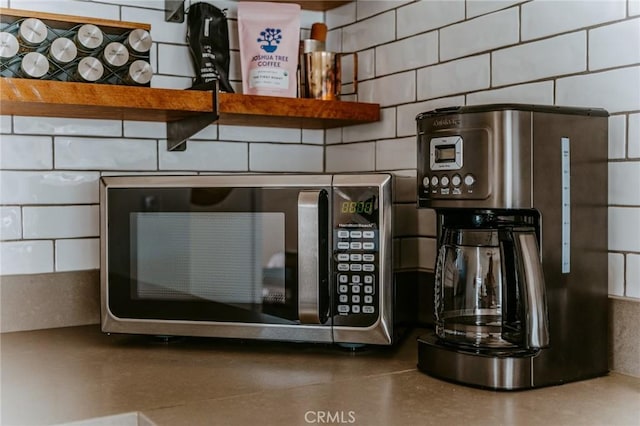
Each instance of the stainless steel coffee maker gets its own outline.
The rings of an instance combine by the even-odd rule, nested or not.
[[[438,255],[436,263],[434,298],[434,332],[418,338],[418,368],[429,375],[474,386],[506,390],[533,388],[603,375],[608,372],[607,251],[607,154],[608,114],[605,110],[534,105],[500,104],[439,109],[418,115],[418,206],[436,209],[438,224]]]

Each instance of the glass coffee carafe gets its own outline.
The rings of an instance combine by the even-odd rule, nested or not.
[[[445,343],[477,350],[529,350],[544,347],[548,344],[547,313],[543,279],[535,228],[518,222],[477,220],[477,226],[443,226],[436,270],[435,311],[436,334]]]

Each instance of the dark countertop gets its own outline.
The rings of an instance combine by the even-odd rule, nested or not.
[[[511,392],[496,392],[471,388],[432,378],[416,370],[417,352],[415,338],[422,331],[418,330],[394,348],[374,348],[354,353],[329,345],[207,339],[177,339],[168,343],[142,336],[104,335],[97,325],[0,334],[1,425],[39,425],[61,423],[131,412],[140,412],[157,425],[296,425],[337,423],[369,425],[553,425],[640,425],[640,379],[613,373],[601,378],[534,390]]]

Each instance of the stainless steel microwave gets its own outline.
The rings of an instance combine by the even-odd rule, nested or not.
[[[394,285],[392,247],[392,178],[390,174],[332,175],[241,175],[182,176],[127,176],[102,178],[100,188],[101,214],[101,323],[103,332],[172,336],[170,335],[387,345],[394,341]]]

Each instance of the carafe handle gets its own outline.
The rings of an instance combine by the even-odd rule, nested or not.
[[[521,290],[525,320],[524,338],[526,347],[531,348],[543,348],[549,345],[548,313],[546,300],[544,276],[540,259],[536,236],[534,232],[515,232],[514,242],[516,255],[519,259],[518,263],[523,273],[521,279]]]

